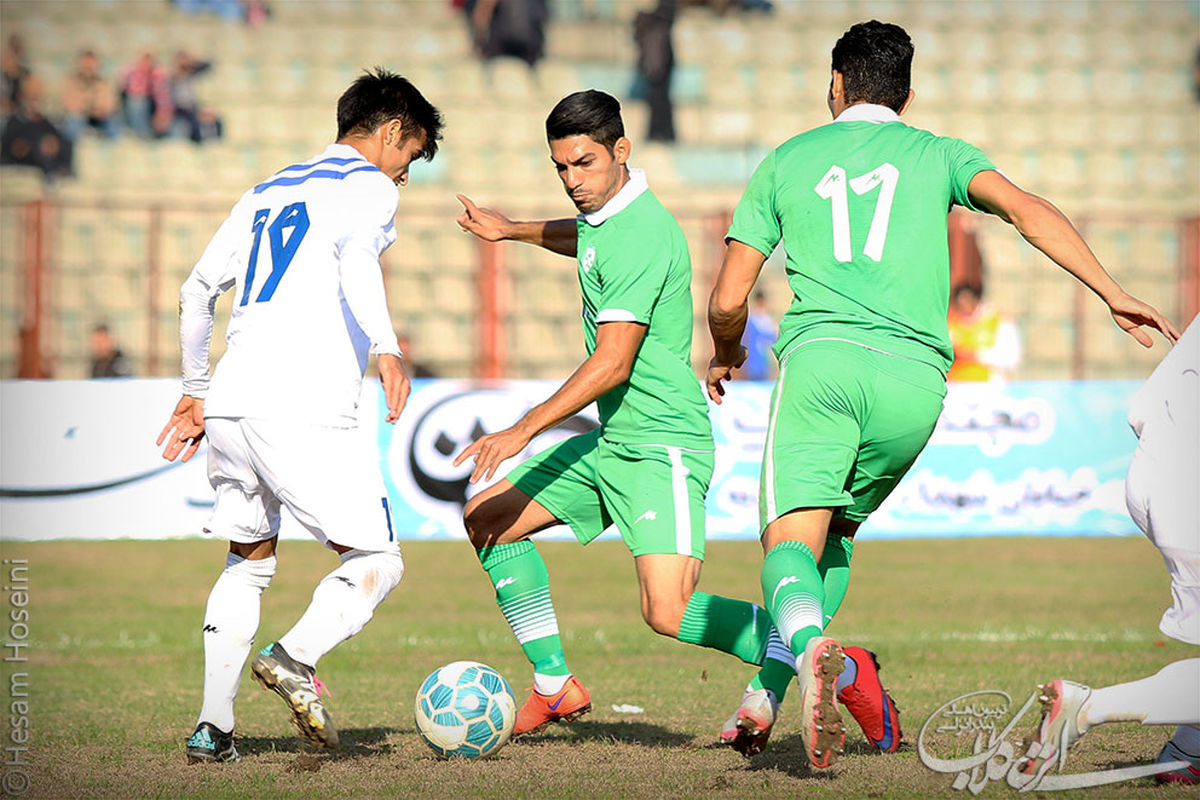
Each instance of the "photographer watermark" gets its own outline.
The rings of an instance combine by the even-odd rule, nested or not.
[[[979,794],[989,782],[1002,781],[1020,791],[1052,791],[1100,786],[1176,770],[1188,765],[1178,761],[1075,774],[1049,774],[1057,759],[1045,756],[1044,747],[1035,740],[1040,714],[1039,691],[1034,691],[1018,711],[1009,718],[1013,698],[1000,690],[982,690],[961,695],[940,706],[923,724],[917,742],[918,753],[923,765],[936,772],[956,775],[951,788]],[[1032,708],[1034,712],[1021,728],[1028,733],[1015,733],[1017,726]]]
[[[3,559],[6,584],[2,587],[8,594],[8,627],[5,639],[0,647],[7,676],[8,704],[8,727],[3,748],[3,757],[0,761],[0,791],[6,796],[22,796],[29,790],[31,783],[28,756],[31,737],[29,692],[28,653],[30,632],[29,621],[29,570],[28,559]]]

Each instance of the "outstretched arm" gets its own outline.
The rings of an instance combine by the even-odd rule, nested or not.
[[[607,392],[628,380],[646,330],[646,325],[632,322],[606,322],[598,326],[595,350],[551,397],[528,412],[510,428],[480,437],[455,458],[456,466],[474,455],[475,464],[470,480],[473,484],[483,476],[490,480],[501,463],[508,458],[521,452],[535,436],[565,420]]]
[[[573,219],[522,222],[514,221],[491,209],[478,207],[464,194],[455,195],[463,205],[465,210],[456,219],[462,229],[486,241],[514,240],[539,246],[562,255],[575,256],[577,252],[577,222]]]
[[[1049,201],[1020,189],[997,171],[985,170],[975,175],[967,188],[970,198],[978,207],[1003,219],[1013,225],[1027,241],[1097,294],[1109,307],[1115,323],[1145,347],[1152,347],[1153,341],[1142,326],[1158,329],[1170,341],[1175,342],[1180,336],[1178,329],[1155,308],[1128,294],[1105,270],[1068,218]]]
[[[714,354],[710,362],[706,380],[709,395],[718,405],[725,391],[723,383],[731,378],[732,370],[745,362],[747,351],[741,344],[748,314],[748,298],[766,260],[764,254],[752,247],[736,240],[729,240],[724,260],[709,300],[708,321],[714,347]]]

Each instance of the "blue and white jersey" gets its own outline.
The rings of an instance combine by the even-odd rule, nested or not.
[[[356,407],[369,354],[400,354],[386,304],[379,257],[394,241],[398,190],[393,181],[349,145],[333,144],[312,160],[284,168],[243,195],[211,241],[181,289],[181,338],[184,394],[205,399],[205,416],[295,420],[324,426],[351,427],[357,423]],[[209,351],[216,298],[233,287],[233,311],[226,335],[227,349],[209,382]]]

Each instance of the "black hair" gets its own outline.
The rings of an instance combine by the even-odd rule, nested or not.
[[[380,67],[368,71],[354,81],[339,99],[337,106],[338,140],[350,136],[364,136],[372,133],[392,119],[400,119],[405,137],[415,136],[418,128],[425,134],[425,144],[418,157],[431,161],[437,151],[444,123],[442,113],[427,100],[413,84],[405,78]]]
[[[620,112],[620,105],[616,98],[604,92],[590,89],[571,94],[559,101],[546,118],[546,132],[548,140],[552,141],[578,135],[585,135],[604,147],[611,153],[616,142],[626,134]]]
[[[832,50],[832,69],[842,73],[846,104],[865,102],[885,105],[898,112],[907,99],[911,84],[911,68],[914,50],[911,39],[905,30],[897,25],[873,20],[853,25],[838,41]]]

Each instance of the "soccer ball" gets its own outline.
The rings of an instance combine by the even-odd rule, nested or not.
[[[425,679],[416,695],[415,720],[418,732],[427,745],[443,758],[455,757],[480,758],[492,755],[508,742],[513,732],[516,714],[516,699],[507,681],[495,669],[477,662],[459,660],[436,669]]]

